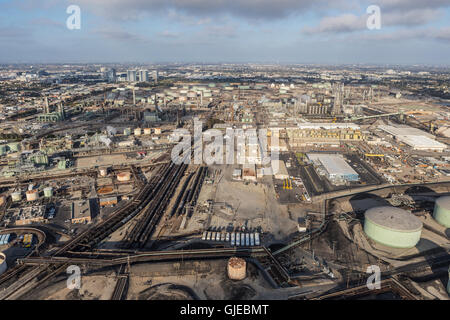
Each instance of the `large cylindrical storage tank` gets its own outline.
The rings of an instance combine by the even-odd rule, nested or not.
[[[134,131],[134,135],[136,136],[140,136],[142,131],[141,132],[141,128],[135,128]]]
[[[13,202],[18,202],[22,200],[22,196],[21,192],[14,192],[11,194],[11,198]]]
[[[38,198],[38,192],[35,188],[35,190],[28,190],[26,193],[26,197],[27,201],[36,201]]]
[[[246,262],[243,258],[231,257],[228,262],[227,269],[228,277],[232,280],[241,280],[245,279],[246,275]]]
[[[131,173],[127,172],[122,172],[117,174],[117,180],[122,182],[126,181],[129,181],[131,178]]]
[[[44,196],[45,198],[49,198],[53,197],[53,188],[51,187],[48,187],[44,188]]]
[[[420,240],[423,223],[415,216],[405,210],[398,208],[385,206],[368,209],[365,214],[364,229],[367,236],[374,241],[393,248],[413,248]]]
[[[0,253],[0,275],[1,275],[7,270],[6,255],[4,253]]]
[[[144,128],[144,135],[150,135],[151,133],[151,128]]]
[[[435,205],[433,215],[434,219],[440,224],[446,227],[446,228],[450,228],[450,196],[439,197],[435,202]]]

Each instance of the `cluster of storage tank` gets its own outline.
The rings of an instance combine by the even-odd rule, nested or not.
[[[147,135],[151,135],[152,133],[152,129],[154,134],[161,134],[161,129],[159,128],[136,128],[133,130],[133,134],[136,136],[141,136],[142,134]],[[124,135],[128,136],[131,135],[132,131],[132,129],[130,128],[125,128],[124,131]]]
[[[202,236],[202,240],[205,241],[228,242],[233,246],[260,246],[260,237],[259,233],[253,233],[229,232],[223,233],[225,232],[211,232],[205,231]]]
[[[37,201],[39,198],[39,193],[38,189],[34,189],[30,188],[25,192],[26,200],[29,202]],[[22,192],[20,191],[14,191],[11,195],[11,200],[14,202],[20,202],[22,199]],[[53,197],[53,187],[47,187],[43,189],[44,195],[45,198],[49,198]]]
[[[385,206],[372,208],[365,212],[364,230],[367,236],[374,241],[393,248],[412,248],[420,241],[423,224],[421,220],[409,212],[399,208]],[[433,215],[434,219],[440,224],[446,228],[450,228],[450,196],[445,196],[436,199]]]

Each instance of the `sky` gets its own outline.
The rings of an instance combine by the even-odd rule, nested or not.
[[[363,64],[450,65],[450,0],[179,0],[0,0],[0,63],[180,63],[185,62],[208,63],[272,63]],[[70,5],[79,5],[81,21],[80,29],[70,30],[65,23],[70,15],[66,11]],[[367,21],[370,17],[366,10],[371,4],[380,7],[380,29],[367,29]]]

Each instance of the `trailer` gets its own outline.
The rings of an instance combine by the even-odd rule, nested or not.
[[[255,244],[256,246],[260,246],[260,237],[259,233],[255,233]]]

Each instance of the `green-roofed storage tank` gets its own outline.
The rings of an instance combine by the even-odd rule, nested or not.
[[[409,212],[399,208],[385,206],[368,209],[365,214],[364,229],[367,236],[374,241],[387,246],[395,248],[412,248],[419,242],[423,225],[420,220]]]
[[[434,219],[440,224],[446,227],[446,228],[450,228],[450,196],[439,197],[435,202],[435,205],[433,215]]]

